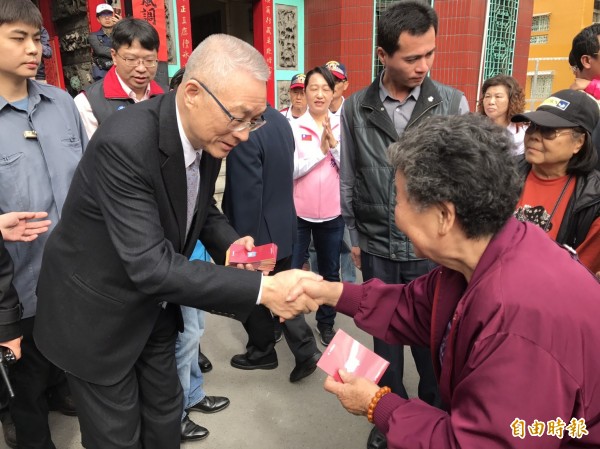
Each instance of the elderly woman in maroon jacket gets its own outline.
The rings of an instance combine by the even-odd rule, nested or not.
[[[437,409],[417,399],[406,400],[364,378],[339,370],[343,384],[328,376],[324,388],[337,395],[343,406],[353,414],[367,415],[386,436],[389,448],[483,448],[487,449],[600,447],[600,326],[600,286],[596,278],[565,249],[550,239],[535,225],[519,222],[511,217],[520,193],[519,175],[510,154],[512,139],[503,129],[478,115],[435,117],[404,133],[402,141],[389,147],[391,164],[396,174],[396,224],[411,240],[421,255],[438,263],[440,267],[406,285],[387,285],[375,279],[362,285],[301,281],[293,296],[307,295],[350,316],[360,328],[389,343],[430,346],[445,410]]]

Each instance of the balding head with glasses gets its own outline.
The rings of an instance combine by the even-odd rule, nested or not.
[[[217,158],[224,158],[238,144],[248,139],[250,133],[266,123],[262,115],[266,108],[266,82],[270,75],[268,67],[262,55],[251,45],[232,36],[221,34],[216,34],[208,37],[194,50],[188,62],[182,82],[177,92],[177,106],[184,132],[194,148],[203,150]]]

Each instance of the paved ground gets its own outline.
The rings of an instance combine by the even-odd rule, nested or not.
[[[210,435],[204,441],[182,444],[183,449],[239,449],[243,448],[260,449],[328,449],[332,448],[365,449],[367,437],[371,427],[366,418],[350,415],[341,406],[336,398],[323,390],[324,373],[320,370],[297,384],[291,384],[288,379],[294,364],[292,356],[284,340],[277,344],[279,367],[274,370],[243,371],[232,368],[228,363],[232,355],[243,352],[246,341],[244,330],[239,322],[217,316],[207,315],[207,331],[202,341],[203,350],[213,363],[214,369],[205,375],[205,388],[209,395],[222,395],[230,398],[231,404],[228,409],[213,415],[192,413],[192,420],[210,429]],[[51,412],[50,424],[57,449],[81,449],[78,419]],[[340,327],[367,346],[372,347],[371,338],[356,328],[349,318],[337,315],[336,328]],[[406,354],[406,386],[411,396],[416,395],[416,372],[410,355]],[[314,329],[314,314],[307,318]],[[6,447],[1,437],[0,448]]]

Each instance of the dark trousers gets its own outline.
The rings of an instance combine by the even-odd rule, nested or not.
[[[63,395],[68,394],[68,388],[64,372],[49,361],[39,352],[32,336],[35,318],[31,317],[21,320],[21,327],[23,334],[23,339],[21,343],[22,356],[15,365],[10,366],[10,378],[15,394],[10,405],[10,412],[14,422],[18,441],[20,449],[55,449],[48,424],[48,414],[49,408],[47,398],[48,389],[53,389]]]
[[[397,262],[384,258],[361,252],[361,259],[363,279],[365,281],[373,278],[377,278],[388,284],[404,284],[428,272],[436,266],[428,260]],[[403,382],[404,355],[403,346],[388,344],[374,337],[374,351],[379,355],[389,361],[390,365],[379,382],[381,386],[387,385],[397,394],[403,397],[408,398]],[[418,388],[418,397],[428,403],[437,407],[441,407],[441,399],[439,394],[437,380],[434,373],[430,348],[411,345],[411,350],[420,378]]]
[[[269,310],[264,306],[258,305],[243,324],[249,339],[246,347],[249,360],[259,360],[264,357],[275,357],[274,319]],[[293,319],[287,320],[282,324],[282,330],[288,345],[295,358],[296,363],[301,363],[317,352],[314,336],[303,315],[299,315]],[[278,260],[271,275],[291,268],[292,256]]]
[[[68,373],[67,378],[77,407],[83,446],[88,449],[180,449],[180,426],[183,401],[182,389],[178,379],[175,358],[175,342],[177,334],[175,307],[170,305],[161,311],[153,330],[142,352],[133,367],[121,381],[114,385],[104,386],[89,383]]]
[[[340,279],[339,275],[340,265],[340,256],[345,223],[341,215],[335,218],[335,219],[323,222],[311,222],[298,218],[298,227],[297,236],[293,252],[292,268],[297,268],[301,269],[307,259],[308,250],[312,233],[312,237],[317,257],[317,262],[319,273],[326,281],[338,282]],[[333,327],[336,314],[335,308],[328,306],[320,306],[316,314],[316,319],[318,323]]]

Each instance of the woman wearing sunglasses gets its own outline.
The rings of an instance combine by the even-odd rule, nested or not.
[[[524,141],[525,150],[522,168],[525,177],[524,186],[515,214],[518,219],[535,223],[553,239],[576,250],[581,262],[595,273],[600,272],[600,173],[594,169],[597,161],[597,155],[592,145],[591,134],[600,116],[598,105],[584,92],[572,90],[562,90],[547,98],[535,111],[514,116],[512,122],[529,122]]]

